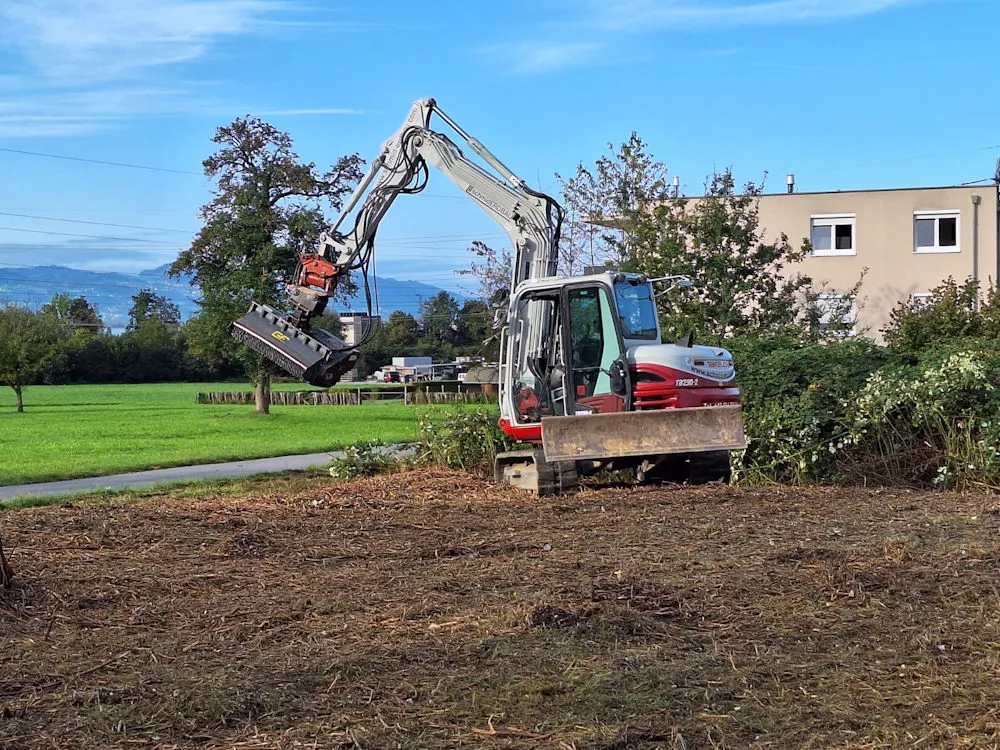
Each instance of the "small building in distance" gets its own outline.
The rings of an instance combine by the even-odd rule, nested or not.
[[[341,338],[350,346],[357,346],[373,328],[381,323],[381,318],[377,315],[370,315],[366,312],[349,311],[338,314],[340,320],[342,333]]]

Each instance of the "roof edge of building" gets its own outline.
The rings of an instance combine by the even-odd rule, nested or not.
[[[784,197],[800,195],[829,195],[855,193],[902,192],[964,189],[968,190],[985,189],[996,187],[996,185],[982,184],[971,185],[967,184],[949,185],[914,187],[877,188],[861,189],[837,190],[797,191],[792,193],[784,192],[776,192],[762,193],[759,197]]]

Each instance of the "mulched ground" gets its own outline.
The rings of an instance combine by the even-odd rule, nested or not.
[[[20,509],[0,514],[0,532],[16,572],[16,586],[0,594],[0,746],[7,748],[626,748],[1000,748],[1000,499],[987,496],[831,489],[601,488],[545,501],[452,472],[399,473],[345,484],[319,477],[262,481],[236,496],[221,489],[166,493],[135,502]]]

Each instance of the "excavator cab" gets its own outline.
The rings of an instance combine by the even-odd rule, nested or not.
[[[649,475],[652,469],[678,456],[695,466],[711,459],[713,476],[728,476],[728,452],[746,447],[739,404],[637,411],[633,399],[634,364],[630,348],[644,339],[659,347],[659,334],[650,282],[628,278],[628,289],[617,288],[623,281],[611,273],[573,279],[549,278],[525,282],[513,295],[508,329],[502,340],[502,371],[511,373],[500,381],[501,428],[520,442],[534,444],[535,448],[498,455],[495,470],[497,480],[542,494],[553,494],[573,489],[579,473],[604,467],[635,468]]]
[[[560,284],[533,284],[517,296],[515,319],[511,323],[513,375],[512,395],[515,403],[512,429],[527,428],[526,434],[535,432],[534,427],[543,417],[578,416],[628,411],[630,390],[626,350],[613,298],[607,286],[595,280],[568,284],[562,279]]]

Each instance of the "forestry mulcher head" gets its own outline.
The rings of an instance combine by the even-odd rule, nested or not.
[[[268,306],[251,303],[251,308],[245,315],[230,325],[230,332],[232,336],[274,363],[291,375],[298,377],[315,386],[328,387],[336,383],[344,373],[353,368],[360,353],[339,338],[324,330],[320,329],[307,333],[294,326]]]

